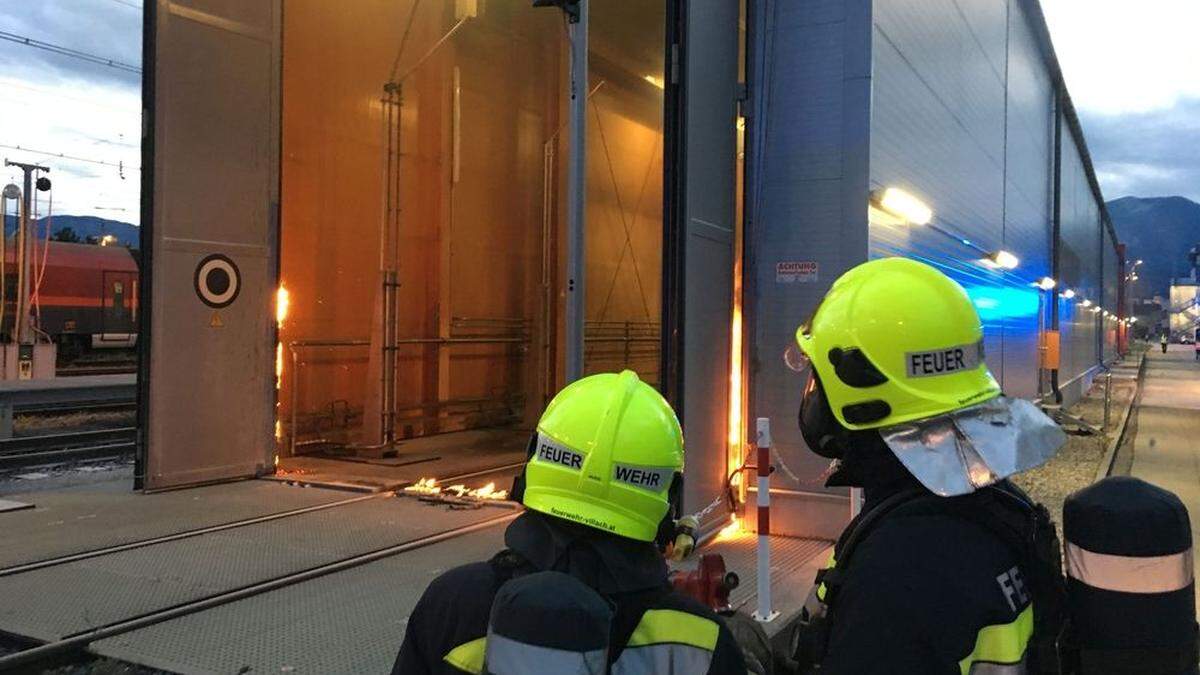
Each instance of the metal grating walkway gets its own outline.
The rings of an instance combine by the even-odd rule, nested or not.
[[[0,630],[41,640],[52,640],[244,586],[504,514],[504,508],[490,505],[481,509],[453,511],[407,498],[381,497],[339,507],[69,563],[0,578]]]
[[[486,559],[502,547],[502,525],[419,550],[92,644],[91,650],[102,655],[180,673],[287,672],[338,673],[389,673],[411,609],[429,581],[447,568],[471,561]],[[776,537],[772,539],[773,579],[783,617],[768,626],[782,628],[790,611],[798,610],[830,541]],[[744,583],[734,594],[734,603],[754,603],[754,535],[747,532],[705,548],[724,554],[731,569],[738,572]]]
[[[389,673],[401,642],[408,616],[430,580],[448,568],[467,562],[487,559],[502,547],[503,524],[472,534],[269,593],[95,643],[90,651],[106,656],[180,673]]]
[[[8,497],[33,504],[35,508],[0,514],[0,568],[251,518],[284,511],[342,500],[352,496],[342,491],[294,487],[270,481],[246,481],[152,494],[133,492],[127,480],[116,480],[51,491],[36,492]]]

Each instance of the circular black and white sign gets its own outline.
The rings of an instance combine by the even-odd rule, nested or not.
[[[219,309],[229,306],[237,297],[240,290],[240,272],[236,264],[227,256],[220,254],[211,254],[202,259],[197,266],[194,277],[194,288],[200,300],[210,307]]]

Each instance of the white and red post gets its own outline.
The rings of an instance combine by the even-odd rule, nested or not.
[[[761,622],[769,622],[779,616],[779,611],[772,611],[770,575],[770,548],[769,544],[770,526],[770,496],[769,489],[771,466],[770,455],[771,439],[769,418],[758,418],[756,422],[757,475],[757,608],[752,617]]]

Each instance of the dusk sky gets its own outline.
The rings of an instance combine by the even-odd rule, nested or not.
[[[9,0],[0,5],[0,38],[0,74],[0,157],[51,164],[56,213],[87,214],[138,223],[139,171],[140,75],[125,70],[92,63],[13,42],[14,37],[35,39],[138,67],[141,60],[141,0],[45,0],[19,3]],[[1185,0],[1042,0],[1071,94],[1080,114],[1105,197],[1183,195],[1200,202],[1200,53],[1194,30],[1200,23],[1200,1]],[[14,150],[12,146],[78,157],[68,159]],[[20,172],[4,169],[7,180],[16,180]]]

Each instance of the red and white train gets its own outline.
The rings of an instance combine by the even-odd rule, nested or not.
[[[68,360],[95,349],[118,349],[135,347],[137,336],[139,269],[136,252],[122,246],[109,246],[51,241],[36,244],[30,311],[39,330],[58,344],[60,358]],[[0,340],[9,340],[14,332],[18,278],[15,257],[16,249],[11,238],[5,248],[4,295],[3,312],[0,316]]]

